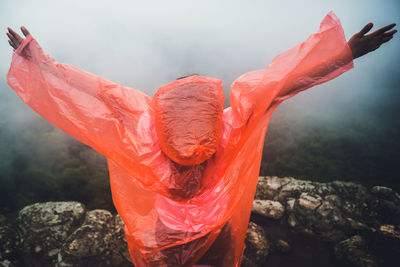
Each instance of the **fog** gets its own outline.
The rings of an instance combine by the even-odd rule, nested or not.
[[[8,26],[19,31],[21,25],[25,25],[46,52],[60,62],[73,65],[120,84],[141,90],[152,96],[160,86],[188,73],[193,73],[218,78],[223,81],[227,104],[230,85],[234,79],[245,72],[266,67],[274,57],[302,41],[318,30],[319,24],[327,13],[332,10],[341,20],[347,39],[369,22],[375,22],[373,30],[394,22],[399,24],[400,6],[397,0],[387,1],[241,1],[99,1],[58,0],[30,1],[1,0],[0,5],[0,27],[4,32],[0,37],[0,125],[3,131],[18,132],[23,130],[26,124],[38,116],[25,105],[5,82],[12,54],[12,48],[8,45],[5,33]],[[355,61],[355,68],[334,80],[306,91],[287,101],[278,108],[276,113],[303,114],[323,123],[336,123],[349,113],[356,111],[363,114],[391,106],[399,106],[400,40],[398,35],[378,50]],[[386,116],[396,116],[387,112]]]
[[[277,1],[81,1],[21,1],[1,0],[1,27],[4,32],[0,39],[0,69],[3,79],[8,69],[12,51],[8,44],[5,33],[7,25],[17,30],[21,25],[26,26],[48,54],[52,55],[59,62],[71,64],[121,84],[143,90],[151,96],[158,87],[184,74],[195,72],[205,76],[217,77],[223,81],[225,93],[228,93],[230,83],[238,76],[247,71],[266,67],[275,56],[302,41],[317,30],[322,19],[332,9],[341,20],[347,38],[358,31],[367,23],[371,21],[375,23],[375,28],[397,21],[400,13],[398,1],[363,1],[285,1],[284,4]],[[371,92],[366,87],[379,87],[395,75],[399,65],[399,37],[395,39],[374,53],[356,61],[354,70],[333,82],[306,93],[309,103],[318,102],[323,105],[334,96],[340,99],[346,99]]]

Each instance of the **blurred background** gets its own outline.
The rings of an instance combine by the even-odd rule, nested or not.
[[[6,83],[6,76],[12,56],[12,49],[7,42],[6,30],[8,26],[19,32],[20,25],[25,25],[46,52],[60,62],[71,64],[120,84],[141,90],[152,96],[160,86],[186,74],[193,73],[222,79],[228,107],[230,84],[239,76],[248,71],[265,68],[274,57],[302,41],[318,30],[319,24],[327,13],[333,10],[342,22],[347,40],[369,22],[375,22],[373,30],[394,22],[399,24],[400,4],[397,0],[379,1],[294,1],[212,1],[101,1],[53,0],[23,1],[1,0],[0,5],[0,27],[3,31],[0,41],[0,213],[13,217],[21,207],[34,202],[54,200],[75,200],[85,203],[89,209],[102,208],[113,210],[105,158],[57,129],[26,106]],[[334,80],[301,93],[281,104],[274,113],[267,133],[260,175],[290,176],[317,181],[341,180],[358,182],[367,186],[382,185],[400,191],[398,167],[400,163],[400,41],[398,34],[378,50],[355,61],[355,68]]]

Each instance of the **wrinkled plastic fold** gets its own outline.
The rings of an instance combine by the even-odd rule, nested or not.
[[[179,164],[187,166],[198,165],[211,157],[216,151],[221,134],[224,97],[222,89],[222,82],[216,79],[194,75],[184,79],[180,79],[159,88],[159,89],[153,97],[153,107],[155,111],[155,115],[156,129],[162,151],[171,159]]]
[[[164,153],[156,129],[156,111],[152,98],[137,90],[119,85],[69,65],[59,63],[44,53],[34,38],[30,34],[15,52],[7,77],[7,82],[25,103],[42,116],[68,134],[104,155],[108,161],[113,201],[118,212],[125,223],[125,232],[131,256],[136,266],[190,266],[196,264],[219,266],[239,266],[244,250],[244,242],[259,173],[264,140],[269,120],[274,110],[281,102],[306,89],[334,78],[353,67],[352,55],[346,41],[339,19],[331,11],[323,20],[319,30],[305,41],[276,57],[266,69],[245,73],[231,85],[230,99],[231,107],[223,110],[221,128],[216,130],[215,154],[197,165],[183,165],[173,160]],[[164,145],[168,145],[168,138],[180,133],[170,130]],[[173,106],[169,107],[169,114],[180,114]],[[191,101],[202,98],[193,93]],[[179,145],[180,139],[173,141]]]

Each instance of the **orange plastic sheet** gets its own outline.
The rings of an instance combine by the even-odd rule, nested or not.
[[[197,165],[208,159],[216,152],[221,135],[224,98],[222,87],[222,82],[219,80],[196,75],[196,77],[185,79],[180,79],[161,87],[153,97],[153,106],[155,113],[155,117],[156,129],[162,150],[169,158],[175,162],[186,166]]]
[[[156,130],[153,102],[149,96],[137,90],[116,84],[72,66],[58,63],[44,53],[30,34],[13,55],[7,81],[25,103],[49,121],[64,131],[107,157],[109,167],[113,200],[116,208],[126,225],[125,232],[131,256],[136,266],[188,266],[199,264],[218,266],[239,266],[244,250],[244,241],[259,173],[263,144],[270,117],[279,103],[303,90],[334,78],[353,67],[352,57],[339,20],[331,11],[322,21],[319,31],[300,44],[276,57],[266,69],[247,73],[238,78],[231,86],[230,99],[231,107],[223,110],[221,131],[216,151],[208,160],[196,165],[181,165],[173,161],[162,151]],[[178,84],[189,86],[205,79],[216,80],[199,76],[193,76],[181,80]]]

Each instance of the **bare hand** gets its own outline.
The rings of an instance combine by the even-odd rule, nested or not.
[[[348,44],[352,52],[354,59],[362,56],[379,48],[383,43],[387,42],[392,39],[397,30],[388,31],[391,29],[397,24],[394,23],[386,26],[379,29],[372,33],[365,35],[373,27],[373,23],[368,23],[360,32],[355,34],[351,38],[348,42]]]
[[[6,33],[9,38],[8,43],[9,41],[10,47],[11,45],[14,49],[14,52],[20,46],[24,39],[25,38],[23,38],[10,28],[8,26],[8,32]],[[29,35],[30,34],[28,30],[23,26],[22,25],[21,30],[25,37]]]

